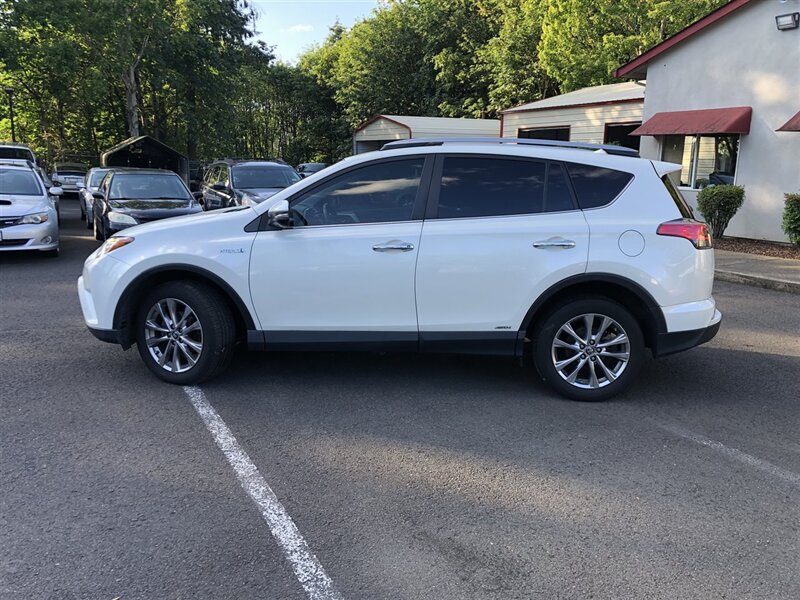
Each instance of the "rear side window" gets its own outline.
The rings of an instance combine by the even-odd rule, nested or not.
[[[581,209],[589,209],[604,206],[611,203],[634,177],[631,173],[594,166],[575,163],[567,163],[567,169]]]
[[[547,163],[529,160],[499,159],[483,157],[445,157],[443,166],[437,214],[437,218],[468,218],[530,214],[570,210],[574,208],[563,174],[558,172],[560,165],[554,165],[551,174],[551,185],[546,186]]]

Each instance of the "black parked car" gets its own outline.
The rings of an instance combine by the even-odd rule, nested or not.
[[[231,206],[257,204],[281,190],[300,180],[300,176],[290,165],[278,160],[238,160],[226,159],[211,163],[206,169],[202,187],[203,195],[203,209],[212,210]]]
[[[95,238],[100,241],[123,229],[136,225],[156,220],[200,212],[202,209],[196,198],[177,174],[171,171],[154,169],[136,169],[114,168],[103,179],[98,190],[93,193],[93,205],[92,210]]]

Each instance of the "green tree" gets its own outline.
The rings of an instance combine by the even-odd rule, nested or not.
[[[647,49],[679,31],[690,23],[726,2],[726,0],[683,0],[679,2],[664,0],[546,0],[546,10],[543,14],[541,43],[538,48],[539,61],[547,74],[559,82],[562,93],[582,87],[615,82],[613,71]]]

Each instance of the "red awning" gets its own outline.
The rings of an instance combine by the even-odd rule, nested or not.
[[[752,111],[752,107],[733,107],[726,108],[665,112],[657,113],[629,135],[666,135],[681,134],[685,135],[706,134],[749,134]]]
[[[791,131],[800,132],[800,111],[792,117],[786,123],[775,131]]]

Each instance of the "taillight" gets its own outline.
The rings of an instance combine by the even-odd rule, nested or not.
[[[701,249],[712,248],[713,244],[710,230],[707,224],[691,220],[680,219],[663,223],[657,228],[657,234],[660,235],[683,238],[689,240],[696,248]]]

